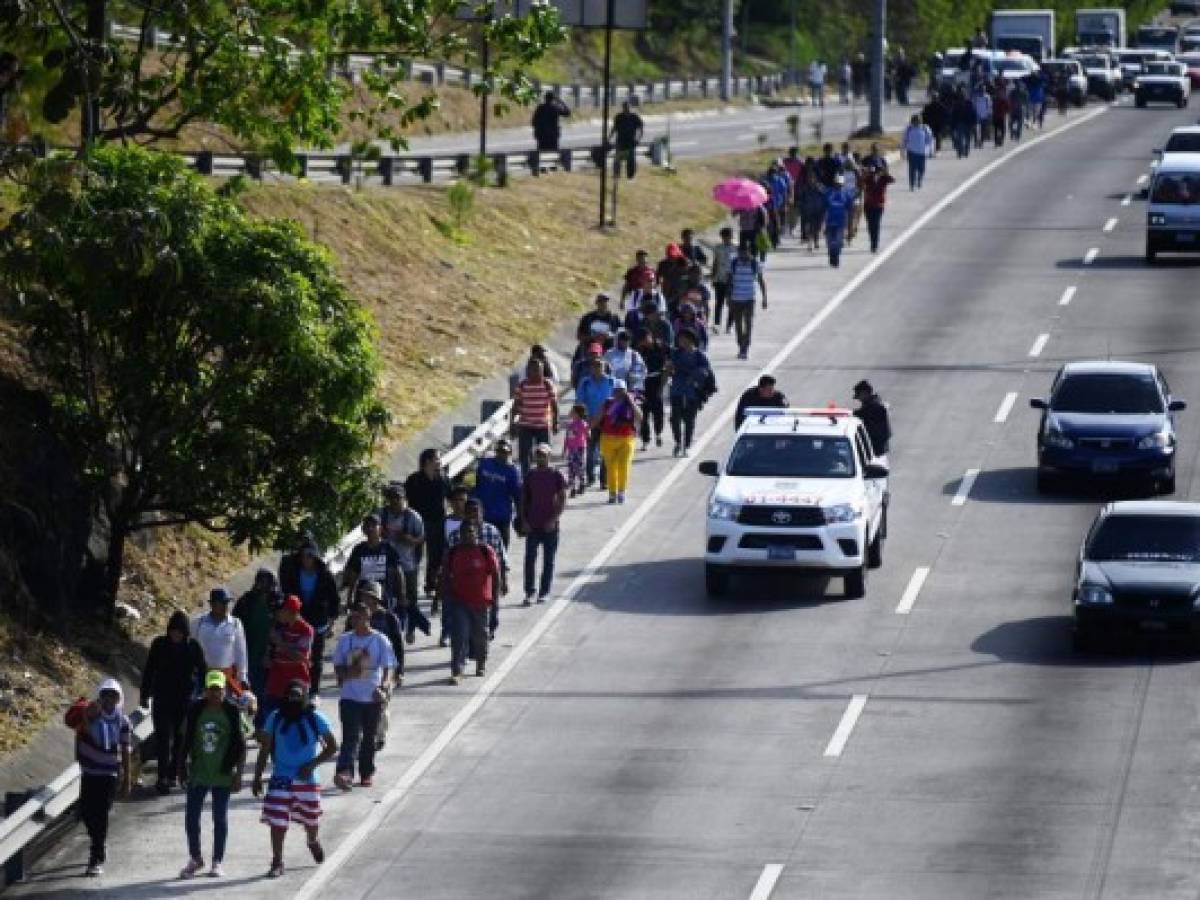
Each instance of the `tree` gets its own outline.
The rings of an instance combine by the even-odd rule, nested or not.
[[[258,549],[309,528],[329,543],[371,502],[374,473],[369,457],[387,416],[375,393],[378,367],[372,322],[339,281],[327,250],[307,240],[295,222],[253,220],[231,199],[220,195],[171,155],[115,147],[98,149],[78,160],[51,160],[35,164],[23,175],[22,204],[0,236],[0,278],[51,402],[55,434],[77,454],[77,464],[107,522],[107,552],[100,595],[109,608],[117,595],[127,537],[139,530],[194,522]]]
[[[429,114],[436,104],[430,94],[411,101],[403,92],[404,61],[413,58],[473,60],[477,29],[485,29],[490,48],[487,83],[491,94],[525,103],[533,96],[526,68],[563,36],[554,8],[534,3],[526,17],[502,16],[485,24],[469,24],[454,17],[460,0],[87,0],[0,0],[0,37],[19,57],[24,75],[20,90],[26,108],[37,108],[47,122],[63,122],[76,107],[82,109],[84,144],[92,139],[149,142],[178,137],[191,122],[213,122],[286,167],[294,163],[293,150],[298,144],[329,148],[343,124],[341,113],[349,92],[345,81],[332,77],[349,53],[372,53],[377,63],[363,76],[373,102],[356,113],[377,129],[378,137],[401,144],[403,126]],[[136,41],[106,41],[103,22],[116,18],[139,29]],[[174,36],[165,46],[155,46],[158,29]]]

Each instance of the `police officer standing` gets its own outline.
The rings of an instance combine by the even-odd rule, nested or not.
[[[853,395],[860,405],[855,414],[863,423],[876,456],[882,456],[888,453],[892,433],[888,408],[881,397],[866,379],[858,382],[853,389]]]

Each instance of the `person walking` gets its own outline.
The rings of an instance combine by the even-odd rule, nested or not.
[[[622,328],[617,331],[615,346],[604,354],[604,360],[610,373],[614,378],[627,384],[629,390],[635,393],[641,393],[644,389],[644,385],[647,373],[646,365],[640,354],[632,345],[631,334],[628,329]]]
[[[241,791],[246,752],[245,724],[238,706],[227,698],[225,675],[217,669],[204,675],[204,690],[201,698],[190,703],[186,713],[186,727],[177,771],[180,783],[186,785],[185,829],[189,858],[179,875],[183,879],[190,879],[200,872],[205,866],[201,845],[201,817],[206,799],[211,795],[213,845],[209,877],[218,878],[224,875],[223,865],[228,833],[228,811],[231,795]]]
[[[531,123],[538,152],[558,152],[561,135],[561,119],[570,117],[572,110],[552,91],[546,91],[542,103],[538,104],[533,113]]]
[[[638,351],[645,363],[647,371],[643,389],[643,415],[640,433],[643,451],[649,448],[652,436],[656,446],[662,447],[662,434],[665,422],[664,393],[665,376],[664,371],[669,358],[669,347],[649,330],[641,329],[636,336]]]
[[[268,637],[266,695],[261,701],[262,719],[282,703],[289,684],[298,679],[305,679],[310,684],[310,697],[316,697],[316,692],[312,688],[312,661],[315,630],[302,616],[302,602],[296,595],[288,595],[283,600],[275,615],[275,622]]]
[[[526,377],[518,386],[511,417],[513,430],[518,442],[518,455],[521,471],[523,476],[529,471],[533,447],[538,444],[546,444],[558,429],[558,417],[557,396],[554,384],[545,378],[540,363],[531,360],[527,366]]]
[[[1019,142],[1022,136],[1024,127],[1029,115],[1029,92],[1024,80],[1018,80],[1013,86],[1009,96],[1010,105],[1009,122],[1009,130],[1010,138],[1015,142]]]
[[[404,483],[406,497],[409,504],[422,520],[425,538],[423,546],[426,566],[424,584],[426,595],[433,596],[436,586],[445,544],[443,534],[446,506],[451,489],[451,483],[442,470],[439,452],[434,448],[425,448],[420,453],[417,470],[408,476]],[[536,365],[540,374],[543,364],[535,357],[531,357],[525,371]]]
[[[511,460],[512,446],[505,437],[496,442],[492,456],[483,458],[476,466],[475,485],[470,495],[481,502],[484,521],[493,526],[499,531],[506,547],[510,544],[512,524],[520,500],[521,482],[521,471]]]
[[[836,269],[840,266],[840,258],[845,238],[845,231],[853,201],[844,188],[844,176],[840,174],[834,178],[834,185],[825,191],[825,235],[829,264]]]
[[[950,118],[954,145],[959,159],[969,157],[976,127],[976,112],[975,107],[964,86],[959,85],[952,103]]]
[[[975,86],[972,97],[972,101],[975,111],[976,129],[974,137],[976,149],[981,149],[988,135],[992,119],[992,100],[984,85],[980,83]]]
[[[205,669],[203,654],[198,644],[190,638],[190,625],[186,613],[177,610],[169,618],[165,634],[157,636],[151,643],[142,676],[140,688],[141,707],[150,707],[154,730],[154,743],[158,764],[156,788],[159,794],[167,794],[175,781],[182,749],[183,725],[189,705]]]
[[[880,244],[882,219],[886,203],[886,193],[888,185],[896,182],[885,167],[867,166],[863,176],[863,199],[864,215],[866,219],[871,252],[877,254]]]
[[[207,670],[219,669],[225,673],[227,681],[227,690],[237,697],[242,691],[242,680],[248,676],[248,651],[245,633],[241,621],[230,614],[231,593],[226,587],[220,586],[212,589],[209,595],[209,612],[198,617],[193,622],[191,632],[201,649]]]
[[[850,62],[847,57],[843,57],[839,70],[838,88],[839,90],[839,101],[841,105],[850,105],[851,89],[853,78],[853,70]]]
[[[619,309],[624,310],[628,301],[631,309],[639,305],[641,296],[645,293],[652,292],[655,286],[657,278],[655,269],[648,262],[648,254],[646,250],[640,249],[635,252],[635,263],[624,273],[619,305]]]
[[[769,374],[764,374],[759,377],[756,385],[746,390],[740,397],[735,411],[734,424],[735,433],[739,429],[747,416],[747,411],[752,408],[764,408],[785,409],[788,405],[788,401],[785,395],[776,388],[776,378]]]
[[[398,666],[391,640],[371,626],[367,604],[355,598],[350,607],[352,629],[340,635],[334,650],[333,661],[339,689],[339,716],[342,727],[342,740],[336,768],[335,782],[342,790],[350,790],[353,784],[356,763],[361,787],[372,787],[375,770],[376,738],[392,672]]]
[[[714,249],[710,278],[715,297],[715,307],[713,320],[714,332],[719,332],[723,312],[729,293],[730,267],[737,254],[737,248],[733,241],[733,230],[727,226],[720,230],[720,241]],[[630,386],[636,390],[636,385]]]
[[[551,447],[543,443],[536,447],[534,453],[534,466],[527,475],[522,488],[521,525],[525,540],[524,571],[525,606],[531,605],[535,592],[535,581],[537,581],[537,603],[543,602],[550,593],[560,535],[560,519],[566,504],[567,484],[561,472],[550,466]],[[535,579],[537,558],[539,547],[543,556],[540,582]]]
[[[265,662],[268,636],[274,621],[275,610],[282,598],[274,572],[265,567],[257,570],[252,588],[239,597],[233,608],[233,616],[241,621],[246,636],[248,659],[248,678],[251,691],[257,698],[265,696],[266,667]]]
[[[382,605],[382,587],[376,582],[360,582],[352,602],[360,602],[366,605],[370,627],[388,638],[396,662],[390,685],[385,679],[382,684],[385,696],[375,737],[376,752],[384,747],[389,729],[389,702],[392,690],[400,688],[403,684],[405,665],[405,637],[398,617]],[[348,617],[344,631],[353,631],[353,621]]]
[[[708,360],[704,353],[698,349],[698,341],[694,332],[685,329],[678,335],[676,348],[672,353],[666,370],[670,376],[671,429],[675,445],[672,455],[689,457],[694,436],[695,422],[701,406],[707,398],[708,388],[714,377]]]
[[[116,796],[127,797],[131,791],[132,775],[130,751],[132,739],[131,723],[122,710],[122,688],[115,678],[105,678],[98,687],[94,699],[77,701],[67,712],[64,723],[75,732],[75,757],[80,769],[79,814],[87,832],[90,843],[89,861],[85,870],[86,877],[102,876],[107,860],[108,819]]]
[[[845,239],[847,245],[852,244],[857,234],[862,215],[861,166],[857,154],[847,153],[843,158],[843,189],[850,200],[847,216]]]
[[[910,191],[915,191],[922,187],[926,164],[933,145],[932,134],[928,126],[923,123],[919,115],[913,115],[902,136],[902,144],[908,164]]]
[[[827,67],[818,57],[810,63],[808,70],[808,80],[810,91],[811,105],[824,107],[824,90],[827,74]]]
[[[613,394],[617,380],[605,372],[605,363],[603,357],[595,357],[590,362],[588,373],[580,380],[575,393],[576,401],[584,405],[589,423],[595,422],[597,416],[606,400]],[[599,448],[599,428],[593,424],[585,458],[586,483],[589,488],[597,481],[597,469],[600,468],[600,482],[603,489],[606,485],[606,470],[601,464]]]
[[[800,210],[801,241],[806,244],[810,252],[820,248],[820,236],[823,226],[825,211],[825,201],[824,190],[813,167],[806,167],[805,180],[798,194],[797,202]]]
[[[395,549],[403,583],[403,599],[396,606],[394,611],[401,623],[411,643],[415,641],[415,632],[419,629],[428,636],[431,629],[429,621],[420,610],[418,580],[419,576],[420,554],[426,538],[423,520],[419,514],[409,506],[404,485],[398,482],[390,482],[384,490],[384,504],[378,513],[383,539]]]
[[[876,456],[885,456],[889,451],[892,432],[888,407],[869,381],[863,379],[853,386],[853,396],[860,406],[854,413],[863,423],[872,447]]]
[[[296,678],[287,688],[283,703],[267,717],[259,737],[260,751],[256,760],[252,789],[253,796],[263,798],[262,821],[270,830],[272,855],[267,878],[278,878],[284,874],[283,852],[289,824],[294,821],[305,829],[308,847],[313,860],[319,865],[326,855],[319,839],[319,823],[322,813],[319,767],[337,756],[338,744],[328,718],[313,707],[308,698],[308,681]],[[263,776],[268,762],[272,762],[272,772],[264,793]]]
[[[642,424],[642,412],[623,381],[618,380],[615,385],[613,393],[604,403],[592,420],[593,430],[599,434],[600,452],[604,459],[608,477],[607,484],[609,503],[625,504],[635,445],[636,436]]]
[[[442,592],[451,638],[451,684],[460,685],[469,650],[475,649],[477,663],[476,676],[485,675],[488,645],[487,620],[500,579],[500,568],[494,550],[480,542],[478,528],[474,522],[465,522],[459,530],[460,541],[448,551],[442,577]],[[540,459],[542,454],[540,444],[534,458]],[[534,476],[539,470],[535,468],[529,475]]]
[[[994,86],[992,100],[992,135],[995,148],[1003,147],[1008,131],[1008,121],[1011,108],[1007,83],[1003,77],[998,77]]]
[[[591,440],[591,429],[585,404],[575,403],[572,407],[569,419],[564,431],[563,459],[567,467],[567,478],[570,498],[582,495],[586,490],[586,460]]]
[[[401,601],[406,595],[400,555],[392,544],[382,539],[380,515],[370,513],[362,519],[363,540],[352,549],[342,574],[342,589],[351,592],[355,590],[360,579],[378,582],[383,586],[385,607],[394,611],[405,608]],[[443,519],[441,538],[444,547],[444,523]],[[431,540],[432,534],[427,531],[426,536]]]
[[[313,630],[308,671],[311,678],[310,694],[314,697],[318,694],[323,673],[326,641],[340,613],[340,599],[336,580],[321,556],[317,542],[306,534],[296,552],[282,558],[279,569],[279,579],[282,596],[297,596],[301,602],[300,616]],[[278,697],[287,683],[276,680]]]
[[[752,337],[754,306],[757,290],[761,292],[763,310],[767,309],[767,291],[761,262],[753,257],[749,247],[739,246],[737,256],[731,265],[730,276],[729,317],[734,328],[739,349],[738,359],[747,359]],[[698,341],[693,333],[692,340],[698,347]]]
[[[620,175],[621,162],[625,162],[627,178],[632,180],[636,173],[636,150],[643,137],[644,123],[640,116],[633,112],[629,102],[625,101],[622,105],[622,111],[615,116],[608,140],[615,145],[613,168],[614,178]]]

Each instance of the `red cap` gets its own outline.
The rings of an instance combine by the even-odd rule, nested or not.
[[[593,343],[588,346],[588,353],[591,354],[602,355],[604,351],[603,346],[599,343]]]
[[[684,258],[684,254],[680,248],[676,243],[669,243],[666,248],[666,255],[668,258],[675,259]]]
[[[295,595],[288,595],[283,601],[280,608],[289,611],[300,612],[302,608],[302,604],[300,598]]]

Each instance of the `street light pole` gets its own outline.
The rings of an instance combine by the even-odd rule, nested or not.
[[[886,22],[886,0],[874,0],[871,45],[870,97],[869,130],[875,134],[883,133],[883,114]]]
[[[722,18],[721,60],[720,95],[722,101],[728,102],[731,96],[732,63],[733,19],[733,0],[724,0]]]
[[[612,40],[615,15],[615,0],[607,0],[606,7],[603,76],[603,104],[602,117],[600,186],[599,199],[599,228],[603,230],[605,225],[606,188],[607,184],[610,116],[611,67]],[[614,179],[618,176],[614,172]]]

